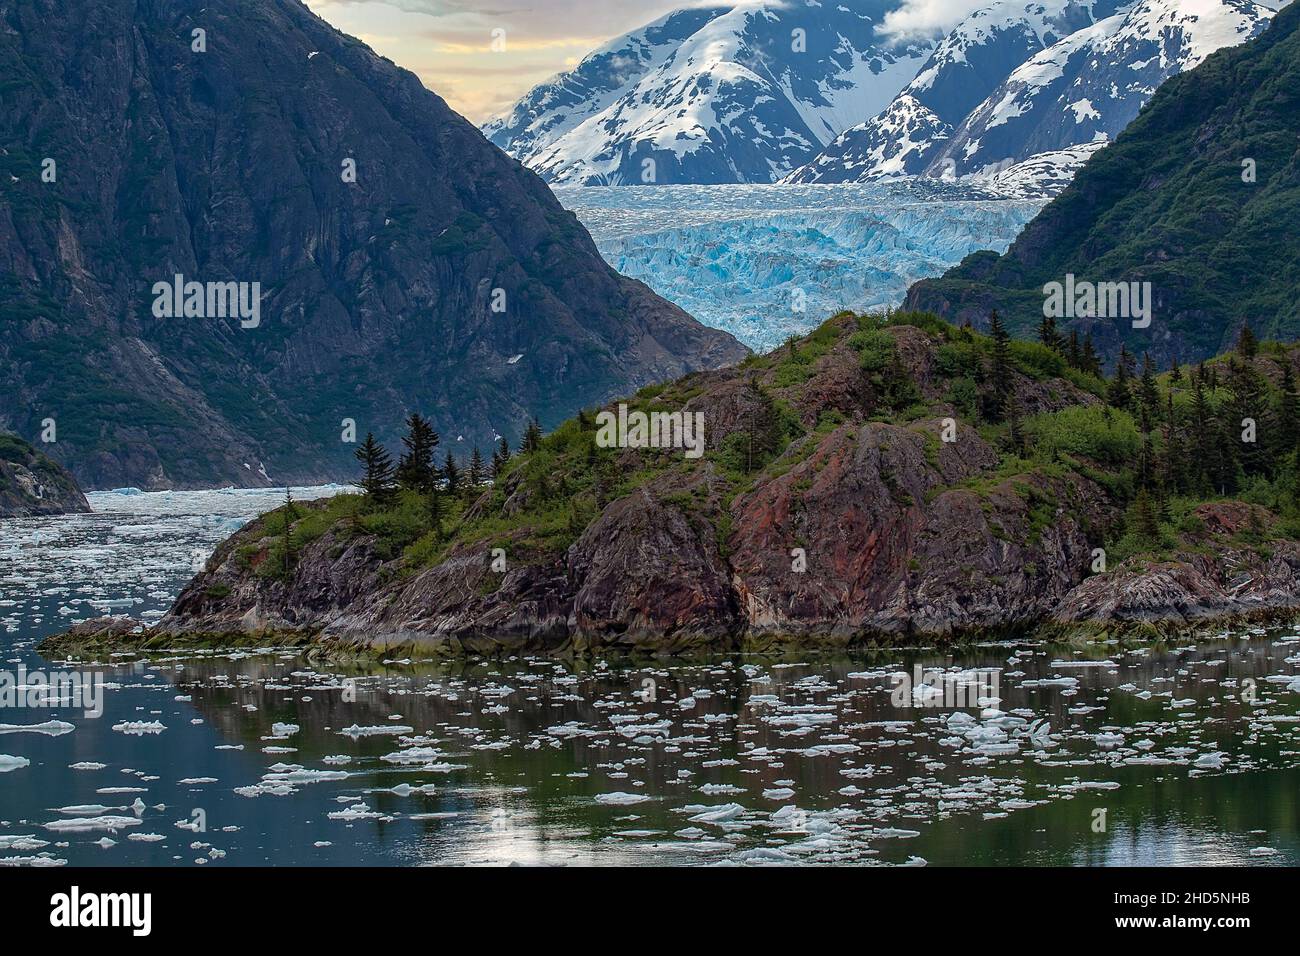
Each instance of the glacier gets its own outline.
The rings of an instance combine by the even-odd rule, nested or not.
[[[913,282],[939,274],[979,249],[1003,252],[1047,200],[1044,196],[1012,199],[986,188],[928,178],[864,183],[788,185],[746,184],[718,185],[552,187],[557,197],[591,233],[602,256],[619,272],[643,282],[705,324],[728,331],[755,351],[767,351],[812,328],[839,309],[868,310],[899,305]]]

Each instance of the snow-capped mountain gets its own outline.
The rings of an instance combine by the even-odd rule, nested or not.
[[[1261,32],[1286,0],[1143,0],[1136,2],[1061,0],[1000,0],[972,14],[942,40],[920,73],[884,112],[841,134],[817,158],[787,178],[791,182],[843,182],[906,174],[938,176],[994,175],[1043,154],[1050,154],[1015,173],[1033,179],[1066,177],[1082,154],[1075,147],[1108,142],[1130,122],[1164,79],[1195,66],[1217,49],[1242,43]]]
[[[898,8],[902,0],[781,0],[777,2],[748,2],[675,12],[590,54],[575,69],[531,90],[508,115],[483,127],[490,140],[555,184],[770,183],[805,163],[844,129],[879,112],[913,79],[933,47],[931,40],[898,42],[876,31],[886,14]]]
[[[1115,12],[1122,0],[996,0],[972,13],[940,41],[919,73],[884,111],[845,131],[816,158],[789,178],[791,182],[847,182],[892,175],[919,174],[927,168],[939,147],[951,138],[956,128],[1019,66],[1039,51]]]

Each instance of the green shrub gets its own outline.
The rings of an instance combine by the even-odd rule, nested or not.
[[[1039,415],[1026,419],[1023,426],[1030,445],[1041,458],[1051,460],[1062,454],[1113,464],[1128,465],[1137,458],[1142,439],[1129,413],[1102,406],[1072,406],[1058,412]]]

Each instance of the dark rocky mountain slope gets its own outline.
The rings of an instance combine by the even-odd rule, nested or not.
[[[0,518],[24,517],[91,511],[88,502],[70,474],[31,446],[17,437],[0,432]]]
[[[1068,189],[1042,211],[1003,256],[980,252],[939,278],[920,282],[909,292],[907,307],[931,310],[954,321],[984,322],[995,307],[1012,329],[1027,335],[1043,318],[1045,284],[1065,281],[1067,274],[1091,283],[1150,283],[1154,302],[1149,328],[1135,328],[1128,318],[1077,318],[1059,325],[1092,334],[1102,356],[1113,361],[1124,344],[1133,352],[1148,351],[1162,368],[1171,360],[1196,361],[1225,351],[1245,322],[1259,335],[1288,340],[1300,337],[1300,317],[1295,308],[1295,276],[1300,266],[1300,140],[1300,5],[1292,4],[1279,12],[1263,35],[1241,46],[1215,53],[1197,68],[1166,81],[1135,121],[1110,146],[1094,155]]]
[[[648,382],[740,359],[744,349],[605,265],[584,229],[536,177],[494,147],[411,74],[324,23],[297,0],[3,0],[0,20],[0,425],[29,436],[46,416],[59,422],[58,455],[85,485],[150,487],[297,482],[338,477],[350,470],[353,445],[341,441],[344,418],[390,439],[408,409],[429,415],[461,456],[500,433],[514,440],[532,415],[553,426],[582,406]],[[260,283],[260,321],[223,317],[156,318],[154,285],[177,276],[201,283],[250,283]]]

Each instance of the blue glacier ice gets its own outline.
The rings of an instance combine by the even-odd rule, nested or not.
[[[724,329],[758,352],[769,350],[794,334],[806,332],[840,309],[864,310],[899,305],[912,282],[939,274],[979,249],[1003,252],[1045,201],[1007,199],[966,186],[919,179],[853,184],[588,187],[558,187],[555,195],[587,226],[604,258],[623,274],[639,279],[707,325]]]

